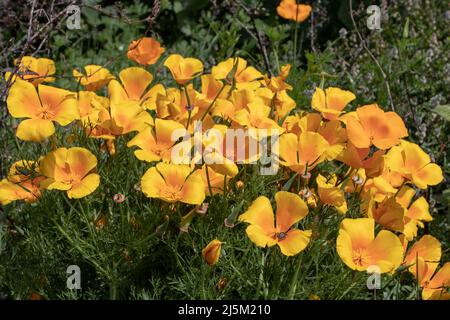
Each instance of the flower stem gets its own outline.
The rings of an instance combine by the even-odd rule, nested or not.
[[[209,192],[211,197],[213,196],[211,184],[209,174],[208,165],[205,164],[205,168],[207,180]]]

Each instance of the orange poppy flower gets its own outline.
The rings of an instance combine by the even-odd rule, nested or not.
[[[417,267],[424,267],[416,265],[417,259],[420,259],[424,262],[429,266],[428,270],[423,269],[419,271],[419,283],[421,283],[422,278],[430,278],[432,274],[436,268],[441,258],[442,252],[441,243],[434,237],[430,235],[424,235],[410,247],[406,254],[402,264],[414,275],[418,274],[417,273]],[[430,271],[433,270],[430,274],[426,275],[426,271]]]
[[[450,262],[445,263],[437,272],[433,272],[437,269],[435,269],[421,260],[419,260],[419,264],[421,264],[425,267],[419,267],[419,270],[423,269],[427,270],[425,272],[426,276],[422,277],[421,287],[423,288],[422,293],[422,300],[450,300],[450,293],[447,291],[450,286]]]
[[[122,70],[119,74],[120,81],[114,80],[110,81],[108,87],[108,92],[112,103],[119,104],[122,102],[133,101],[138,102],[140,106],[145,109],[152,110],[156,109],[156,101],[158,94],[165,94],[165,90],[162,84],[157,84],[149,89],[150,84],[153,80],[152,74],[144,69],[139,67],[131,67]]]
[[[358,148],[368,148],[373,144],[378,148],[384,150],[396,145],[400,142],[400,138],[408,136],[408,132],[402,119],[394,112],[385,112],[376,104],[372,104],[357,108],[356,112],[351,116],[346,117],[346,125],[348,137],[352,144]]]
[[[40,171],[47,178],[40,185],[46,189],[53,190],[53,189],[67,191],[68,198],[82,198],[94,192],[98,187],[100,183],[100,176],[94,172],[97,165],[97,158],[88,150],[83,148],[76,147],[72,148],[60,148],[47,154],[40,162]]]
[[[306,20],[309,16],[313,8],[309,5],[301,4],[297,4],[296,0],[282,0],[277,8],[277,12],[282,18],[298,22],[302,22]]]
[[[205,186],[201,177],[198,171],[193,172],[189,166],[185,165],[179,165],[163,163],[159,163],[154,167],[148,169],[141,180],[141,187],[143,192],[147,197],[154,198],[159,198],[167,202],[173,203],[178,201],[190,204],[194,204],[198,205],[202,203],[205,198]]]
[[[166,67],[170,70],[172,76],[177,83],[181,85],[185,85],[194,78],[200,75],[203,71],[203,64],[200,60],[193,58],[185,58],[180,55],[176,54],[172,54],[165,60],[164,65]]]
[[[344,108],[352,101],[357,98],[352,92],[338,88],[334,87],[329,87],[324,90],[319,87],[317,87],[312,97],[311,105],[313,109],[318,110],[322,115],[325,119],[332,120],[336,120],[343,111]]]
[[[77,101],[74,94],[66,90],[61,89],[44,85],[40,85],[36,88],[30,83],[22,80],[18,80],[11,86],[7,101],[7,106],[11,115],[16,118],[28,118],[19,124],[16,134],[19,139],[26,141],[42,141],[54,134],[55,130],[53,122],[57,122],[62,126],[66,126],[76,119],[79,119],[79,112],[77,106]]]
[[[308,213],[308,208],[304,201],[296,194],[283,191],[275,193],[275,199],[277,207],[276,216],[276,221],[274,221],[274,213],[270,201],[267,197],[261,196],[256,199],[245,213],[239,216],[239,220],[250,224],[246,229],[246,233],[252,242],[261,247],[278,245],[285,256],[293,256],[304,250],[309,243],[312,232],[311,230],[304,231],[291,227],[304,218]]]
[[[339,233],[336,244],[338,253],[343,262],[350,268],[354,270],[363,271],[372,266],[377,266],[381,273],[393,272],[401,265],[403,258],[403,247],[399,238],[392,232],[385,230],[381,230],[376,237],[374,233],[375,227],[375,221],[371,218],[360,218],[356,219],[344,219],[341,223]]]
[[[399,232],[403,232],[404,228],[404,218],[405,210],[397,201],[395,197],[391,197],[378,204],[375,200],[369,201],[367,213],[368,217],[373,219],[379,224],[390,230]]]
[[[132,41],[129,46],[127,54],[128,59],[136,62],[142,65],[151,65],[155,64],[160,57],[165,51],[165,50],[158,41],[150,37],[144,37],[137,40]]]
[[[96,91],[102,88],[115,78],[107,69],[101,66],[97,65],[87,65],[84,67],[85,75],[76,69],[73,70],[73,75],[80,84],[85,87],[85,90],[90,91]]]
[[[13,78],[11,83],[18,79],[26,80],[30,82],[36,86],[41,83],[46,82],[54,82],[55,78],[51,76],[54,75],[56,71],[55,64],[53,60],[45,58],[37,58],[30,56],[25,56],[20,59],[15,59],[15,65],[19,67],[17,74]],[[5,72],[5,80],[8,81],[11,75],[11,72]]]
[[[426,153],[416,144],[403,140],[402,139],[400,146],[393,147],[386,155],[385,160],[389,168],[393,171],[398,173],[421,189],[426,189],[428,185],[438,185],[443,179],[442,170],[437,164],[431,163],[430,156]]]
[[[368,176],[378,176],[382,170],[383,164],[383,160],[382,156],[385,154],[385,150],[378,150],[371,154],[370,148],[357,148],[349,141],[348,140],[345,149],[341,153],[337,155],[336,159],[346,164],[354,169],[365,169]]]

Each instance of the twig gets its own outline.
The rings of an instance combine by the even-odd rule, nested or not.
[[[236,2],[246,13],[251,19],[252,21],[252,25],[255,32],[254,34],[250,30],[250,29],[246,27],[242,24],[247,32],[254,38],[257,40],[258,46],[260,50],[263,57],[264,63],[269,76],[273,76],[271,69],[266,47],[262,36],[261,33],[257,27],[256,23],[255,14],[253,11],[248,8],[238,0],[235,0],[235,4]]]
[[[396,111],[394,105],[391,93],[389,82],[387,76],[376,57],[373,54],[367,46],[360,32],[354,19],[353,12],[352,4],[352,0],[349,0],[350,14],[351,20],[361,44],[365,50],[369,55],[375,63],[380,71],[384,80],[388,96],[389,101],[391,108],[391,110],[395,112]]]

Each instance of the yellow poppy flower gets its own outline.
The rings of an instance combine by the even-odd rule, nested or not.
[[[45,58],[37,58],[30,56],[25,56],[20,59],[15,59],[15,65],[19,66],[17,74],[11,79],[11,83],[18,79],[26,80],[30,82],[36,86],[41,83],[46,82],[54,82],[55,78],[51,76],[54,75],[56,71],[55,64],[53,60]],[[5,80],[8,81],[11,76],[11,72],[5,72]]]
[[[233,177],[237,175],[239,170],[237,166],[234,162],[227,158],[220,152],[212,151],[203,155],[204,162],[216,172],[222,175],[226,175],[229,177]]]
[[[447,292],[450,285],[450,263],[445,263],[443,267],[438,271],[436,273],[442,253],[441,244],[437,239],[429,235],[425,235],[415,243],[413,245],[408,251],[403,262],[404,266],[408,267],[408,269],[416,278],[419,284],[423,288],[422,293],[422,299],[427,300],[446,300],[450,299],[450,293]]]
[[[317,131],[324,139],[328,142],[329,146],[325,152],[325,156],[328,161],[334,160],[342,154],[343,154],[346,146],[347,136],[345,128],[342,127],[340,121],[336,120],[322,122],[320,126]]]
[[[385,177],[381,176],[376,177],[367,179],[366,180],[361,198],[376,202],[373,205],[377,205],[382,202],[386,199],[396,194],[398,190],[392,186],[392,185]]]
[[[124,101],[117,103],[111,103],[109,112],[106,110],[102,110],[99,114],[99,124],[91,130],[89,132],[89,136],[104,139],[115,139],[115,137],[137,131],[139,132],[149,127],[154,125],[154,121],[149,113],[141,108],[138,102],[129,100],[131,101]]]
[[[14,163],[10,169],[7,178],[0,181],[0,204],[5,205],[9,204],[11,202],[19,200],[24,200],[27,202],[36,202],[41,195],[40,183],[43,179],[39,172],[39,169],[36,162],[32,161],[21,160]]]
[[[398,144],[401,138],[408,136],[408,132],[402,119],[394,112],[385,112],[376,104],[372,104],[357,108],[356,112],[351,116],[346,117],[345,121],[347,130],[348,138],[355,147],[360,148],[369,148],[372,144],[378,148],[383,150],[388,149]]]
[[[339,214],[345,214],[347,211],[347,203],[345,197],[344,191],[340,188],[340,184],[336,186],[337,179],[336,175],[333,175],[328,179],[323,176],[319,174],[316,179],[317,184],[318,188],[318,194],[320,199],[324,204],[329,205],[335,207]]]
[[[158,94],[156,100],[156,109],[157,117],[163,119],[168,119],[176,121],[186,126],[188,119],[190,118],[190,122],[189,131],[192,132],[193,126],[192,128],[193,121],[198,119],[203,114],[199,112],[197,100],[198,95],[192,84],[186,86],[186,91],[185,93],[183,88],[182,90],[175,88],[169,88],[166,90],[166,94]],[[187,91],[189,98],[190,106],[186,95]]]
[[[285,128],[287,132],[292,133],[298,135],[303,132],[309,131],[314,132],[318,131],[321,124],[322,118],[320,114],[316,113],[297,113],[294,115],[287,116],[283,123],[283,127]]]
[[[132,41],[129,46],[127,54],[128,59],[136,62],[142,65],[151,65],[155,64],[160,57],[165,51],[165,50],[158,41],[150,37],[144,37],[137,40]]]
[[[399,238],[392,232],[385,230],[380,231],[375,238],[374,232],[375,226],[375,220],[371,218],[359,218],[357,219],[344,219],[341,223],[339,233],[336,244],[338,254],[344,263],[351,269],[361,271],[367,270],[368,266],[377,266],[381,273],[392,272],[396,270],[402,262],[403,256],[403,247]]]
[[[190,204],[201,204],[205,198],[205,186],[199,172],[191,172],[191,168],[186,165],[179,165],[163,163],[159,163],[154,167],[148,169],[141,180],[141,187],[143,192],[147,197],[154,198],[159,198],[167,202],[178,202],[178,201]]]
[[[229,100],[233,105],[235,109],[235,111],[238,111],[247,108],[248,104],[254,103],[265,104],[263,99],[259,96],[256,95],[256,91],[245,88],[241,89],[237,89],[232,91]]]
[[[201,170],[201,176],[203,180],[205,187],[205,194],[209,196],[211,196],[216,194],[223,194],[224,192],[224,187],[226,183],[228,186],[228,183],[231,177],[230,175],[224,175],[215,171],[214,169],[209,166],[208,167],[208,175],[206,173],[206,166],[203,166]],[[211,187],[212,195],[210,193],[210,192],[208,184],[208,177],[209,175],[209,179]]]
[[[207,264],[211,266],[216,264],[220,258],[222,242],[217,239],[213,239],[202,251],[202,256],[204,260]]]
[[[293,90],[292,86],[285,82],[289,74],[291,67],[290,63],[281,67],[281,71],[279,75],[270,78],[266,77],[264,77],[264,84],[274,93],[278,93],[287,90]]]
[[[247,107],[243,109],[236,112],[233,119],[235,128],[241,126],[248,129],[255,129],[251,131],[254,131],[259,137],[259,133],[264,132],[258,129],[262,129],[266,130],[267,135],[279,135],[283,133],[284,129],[277,124],[274,120],[270,119],[270,107],[262,105],[255,103],[250,103]]]
[[[260,87],[261,85],[258,80],[263,78],[263,75],[257,70],[254,67],[248,66],[248,62],[246,60],[239,57],[234,58],[230,58],[218,64],[211,69],[211,73],[216,79],[221,80],[225,79],[230,82],[234,81],[236,89],[240,90],[243,89],[254,90]]]
[[[230,119],[234,118],[235,114],[235,107],[231,101],[224,99],[217,99],[216,104],[215,102],[214,106],[211,111],[211,115],[213,116],[222,118],[227,120]]]
[[[100,116],[100,112],[109,110],[109,99],[98,95],[91,91],[81,91],[77,93],[78,99],[78,106],[80,117],[81,122],[84,128],[92,128],[96,126],[99,122]]]
[[[402,140],[399,146],[393,147],[387,154],[385,158],[387,165],[391,170],[400,174],[405,178],[413,183],[418,187],[425,190],[429,185],[433,186],[439,184],[443,179],[442,170],[437,164],[431,163],[431,160],[428,154],[423,151],[418,145],[408,141]]]
[[[36,88],[30,83],[22,80],[18,80],[11,86],[7,101],[7,106],[11,115],[16,118],[28,118],[19,124],[16,134],[19,139],[27,141],[42,141],[54,134],[55,130],[53,120],[62,126],[66,126],[74,120],[79,118],[79,113],[76,100],[74,94],[68,91],[50,86],[40,85]]]
[[[275,93],[266,87],[262,87],[255,90],[255,95],[262,100],[264,105],[273,107],[273,119],[278,122],[286,117],[296,106],[295,102],[288,94],[286,90],[283,90]]]
[[[60,148],[47,154],[40,162],[40,171],[47,178],[40,184],[45,188],[49,190],[53,189],[66,191],[69,198],[82,198],[94,192],[98,187],[100,183],[100,177],[95,171],[97,164],[97,158],[88,150],[83,148],[76,147],[72,148]]]
[[[317,132],[329,143],[329,147],[326,149],[325,154],[326,159],[330,161],[343,156],[345,150],[347,138],[346,131],[339,120],[323,121],[321,115],[317,113],[312,113],[302,114],[298,113],[294,115],[286,117],[283,123],[283,127],[288,131],[297,135],[304,131]]]
[[[269,199],[263,196],[258,197],[252,204],[246,212],[239,216],[239,220],[250,224],[246,229],[246,233],[252,242],[261,247],[278,245],[285,256],[292,256],[297,254],[304,250],[309,243],[312,232],[311,230],[304,231],[292,227],[301,220],[308,214],[308,208],[304,201],[296,194],[283,191],[275,193],[275,199],[277,207],[276,216],[276,222],[275,222],[273,210]]]
[[[124,101],[133,101],[137,102],[145,109],[152,110],[156,109],[156,100],[158,94],[165,94],[165,90],[162,84],[158,84],[150,88],[148,88],[153,79],[153,77],[151,73],[142,68],[136,67],[131,67],[122,70],[119,74],[120,82],[116,80],[109,81],[108,92],[112,103],[119,104]]]
[[[76,69],[73,70],[73,76],[81,85],[85,87],[85,90],[90,91],[96,91],[102,88],[115,78],[107,69],[101,66],[97,65],[87,65],[84,67],[85,75]]]
[[[209,105],[216,97],[224,99],[228,97],[230,86],[226,85],[222,81],[218,80],[211,74],[206,74],[201,76],[201,91],[199,95],[199,100],[202,100],[205,106]]]
[[[410,241],[417,236],[418,227],[424,228],[423,222],[428,222],[434,220],[430,214],[429,209],[429,205],[425,198],[421,196],[411,203],[411,201],[415,195],[415,190],[406,186],[404,186],[399,192],[396,198],[397,202],[404,207],[406,211],[404,217],[404,228],[403,233],[408,241]]]
[[[325,119],[332,120],[336,120],[343,111],[344,108],[352,101],[357,98],[352,92],[338,88],[334,87],[329,87],[324,90],[319,87],[317,87],[312,97],[311,105],[313,109],[319,111]]]
[[[170,71],[174,79],[178,84],[182,85],[186,84],[194,78],[200,75],[203,71],[203,64],[200,60],[193,58],[185,58],[180,55],[176,54],[172,54],[165,60],[164,64]]]
[[[181,132],[186,132],[185,128],[180,123],[170,120],[156,119],[154,128],[148,127],[139,133],[131,140],[127,144],[128,147],[137,146],[141,149],[134,151],[135,156],[140,160],[150,162],[163,160],[169,162],[171,159],[172,148],[175,144],[177,139],[173,140],[173,135],[177,129]]]
[[[305,173],[307,167],[308,171],[324,160],[324,154],[329,146],[328,142],[319,134],[314,132],[302,132],[299,136],[289,133],[281,135],[279,145],[280,158],[282,159],[281,164],[288,167],[292,170],[299,173]]]
[[[292,20],[300,23],[306,20],[309,16],[313,8],[309,5],[301,4],[297,4],[295,0],[282,0],[277,8],[278,15],[285,19]]]

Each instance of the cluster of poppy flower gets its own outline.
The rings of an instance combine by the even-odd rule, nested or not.
[[[382,273],[393,273],[402,266],[415,275],[423,289],[423,298],[449,298],[446,288],[450,280],[450,263],[446,264],[436,272],[441,256],[440,242],[431,236],[424,236],[409,247],[426,221],[432,221],[427,200],[416,191],[443,181],[442,171],[419,146],[404,139],[408,132],[401,118],[395,112],[385,112],[376,104],[362,106],[351,112],[344,110],[356,97],[352,92],[333,87],[317,87],[311,101],[312,112],[299,111],[287,91],[294,89],[286,82],[291,66],[285,65],[277,77],[264,75],[241,58],[231,58],[212,67],[210,73],[205,73],[201,60],[172,54],[164,62],[178,86],[167,88],[160,84],[152,85],[153,75],[142,67],[130,67],[122,70],[117,78],[103,66],[87,65],[84,72],[74,71],[73,76],[85,90],[74,92],[42,84],[54,81],[55,69],[53,61],[41,58],[25,57],[18,61],[19,73],[6,75],[13,83],[7,99],[7,106],[12,118],[26,118],[18,124],[16,136],[23,141],[42,142],[51,137],[53,150],[36,161],[22,160],[13,164],[7,177],[0,182],[0,204],[5,205],[16,200],[37,201],[43,190],[63,190],[71,198],[82,198],[94,192],[100,184],[96,157],[86,148],[57,148],[54,139],[55,123],[63,127],[73,123],[88,137],[104,140],[111,155],[115,153],[115,140],[120,136],[136,133],[127,143],[138,159],[151,164],[141,180],[141,190],[148,198],[157,198],[170,203],[180,202],[200,206],[206,197],[227,192],[227,184],[236,183],[238,190],[245,182],[237,181],[239,169],[236,159],[224,157],[227,152],[195,155],[202,157],[223,157],[216,164],[174,164],[171,157],[173,149],[179,142],[173,140],[173,131],[181,129],[193,134],[195,121],[201,121],[204,132],[212,128],[224,132],[236,128],[256,130],[255,139],[260,139],[259,131],[273,130],[282,133],[279,139],[279,156],[286,181],[294,175],[300,180],[300,190],[280,191],[275,194],[276,218],[270,199],[264,196],[257,198],[238,220],[248,224],[246,232],[250,240],[260,247],[278,245],[283,255],[292,256],[304,250],[310,242],[313,230],[300,230],[297,223],[312,211],[319,215],[324,208],[335,208],[336,214],[345,215],[352,195],[359,199],[364,217],[342,219],[336,246],[340,258],[351,269],[362,271],[376,265]],[[129,45],[128,58],[144,66],[156,63],[165,50],[153,38],[140,38]],[[218,262],[222,242],[215,238],[203,251],[203,258],[211,265]],[[320,164],[335,162],[347,170],[344,176],[334,173]],[[251,158],[262,156],[244,151],[243,168]],[[108,97],[95,93],[107,85]],[[198,92],[194,85],[197,76],[202,84]],[[232,144],[235,149],[246,148],[246,144]],[[211,140],[203,139],[206,148]],[[376,226],[382,229],[375,237]],[[229,145],[223,141],[223,150]]]

